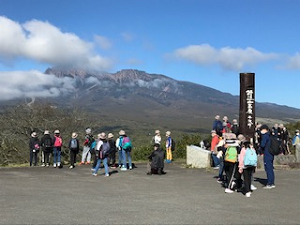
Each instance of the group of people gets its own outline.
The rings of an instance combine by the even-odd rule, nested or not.
[[[267,189],[271,189],[275,188],[275,179],[273,163],[274,159],[274,155],[270,151],[270,135],[276,134],[279,136],[278,127],[274,126],[278,129],[271,129],[265,124],[257,126],[256,129],[255,139],[247,140],[244,135],[239,132],[236,119],[232,124],[228,121],[227,116],[224,116],[222,122],[219,115],[217,115],[213,124],[211,147],[211,152],[213,167],[219,170],[217,181],[225,187],[225,193],[232,193],[236,190],[244,193],[246,197],[250,197],[253,190],[257,189],[253,184],[253,174],[255,171],[257,164],[257,154],[263,155],[264,165],[267,177],[267,184],[262,188]],[[281,131],[286,131],[283,126]],[[282,145],[287,145],[286,142],[280,144]],[[285,135],[281,135],[280,137],[285,137]]]
[[[115,141],[113,133],[107,135],[103,132],[97,135],[96,139],[93,137],[91,128],[86,128],[81,159],[79,165],[91,165],[92,175],[97,176],[97,173],[102,163],[105,171],[105,176],[109,176],[109,167],[114,168],[119,167],[122,171],[131,170],[133,169],[131,154],[132,146],[131,141],[124,130],[119,130],[119,136]],[[61,161],[61,156],[63,141],[61,136],[59,130],[55,130],[52,137],[49,130],[45,130],[40,141],[36,132],[32,133],[29,143],[30,153],[30,166],[37,166],[39,153],[41,156],[42,166],[49,167],[50,165],[50,155],[53,155],[53,167],[62,168],[63,164]],[[162,139],[160,135],[160,131],[156,130],[152,140],[153,151],[151,153],[148,158],[149,159],[147,175],[156,174],[165,174],[164,170],[164,162],[168,163],[172,163],[172,145],[174,145],[170,130],[166,132],[166,153],[161,147],[161,143]],[[80,149],[80,144],[78,138],[78,134],[74,132],[68,142],[68,147],[70,154],[70,169],[74,168],[76,163],[76,159]],[[116,163],[116,155],[118,152],[118,163]]]

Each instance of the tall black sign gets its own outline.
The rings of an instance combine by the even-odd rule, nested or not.
[[[249,140],[253,141],[255,130],[255,74],[253,73],[240,73],[240,109],[239,120],[240,132]]]

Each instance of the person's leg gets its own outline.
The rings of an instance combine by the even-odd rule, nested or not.
[[[219,168],[218,180],[221,181],[223,181],[223,176],[224,168],[224,164],[223,157],[222,157],[218,160],[220,161]]]
[[[91,160],[91,154],[89,150],[89,147],[87,147],[88,151],[87,149],[87,164],[90,164]]]
[[[33,155],[34,159],[34,166],[37,166],[37,154],[39,153],[35,152],[34,153]]]
[[[107,164],[108,159],[106,158],[104,158],[103,161],[103,163],[105,171],[105,176],[109,176],[109,171],[108,162]]]
[[[123,170],[127,170],[127,164],[126,151],[124,150],[122,150],[122,155],[123,163],[122,168]]]
[[[244,189],[245,193],[247,193],[251,191],[251,168],[247,168],[249,169],[245,169],[243,170],[244,184]]]
[[[42,166],[45,166],[45,159],[44,152],[42,149],[41,154],[41,160]]]
[[[116,151],[113,151],[111,154],[111,162],[112,166],[115,166],[116,160]]]
[[[93,161],[92,168],[95,168],[97,164],[97,160],[99,157],[99,151],[95,151],[97,150],[93,151],[92,158],[93,156]]]
[[[57,165],[60,166],[61,162],[61,147],[58,147],[57,150]]]
[[[272,155],[267,151],[265,151],[264,154],[264,164],[267,177],[267,185],[273,185],[275,184],[274,169],[273,164],[274,156]]]
[[[217,158],[217,157],[213,152],[212,155],[213,160],[214,164],[214,168],[215,167],[219,166],[220,162],[219,158]]]
[[[129,167],[130,171],[132,169],[132,165],[131,152],[129,151],[126,152],[127,155]]]
[[[122,155],[122,150],[118,150],[118,163],[119,169],[122,165],[122,160],[123,162]]]
[[[96,175],[100,167],[101,161],[101,159],[98,159],[97,162],[95,169],[93,173],[93,175]]]
[[[30,150],[30,166],[32,166],[33,156],[33,152],[34,151]]]
[[[169,160],[172,161],[172,152],[171,147],[167,148],[169,149]]]
[[[152,174],[151,169],[151,162],[150,160],[147,164],[147,173],[148,175]]]
[[[55,146],[53,149],[53,166],[56,167],[57,159],[58,150]]]
[[[74,151],[72,150],[70,150],[70,166],[72,166],[73,168],[74,164]]]
[[[83,147],[82,157],[80,165],[83,164],[84,164],[85,160],[87,156],[87,152],[89,151],[89,148],[86,146]]]

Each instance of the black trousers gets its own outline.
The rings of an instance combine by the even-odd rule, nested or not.
[[[37,164],[37,156],[38,152],[33,152],[33,150],[30,150],[30,165],[31,167],[34,160],[34,166],[38,165]]]
[[[235,163],[224,161],[224,169],[226,176],[226,188],[231,188],[232,181],[234,180],[235,172],[236,174],[237,163]]]
[[[77,150],[72,150],[71,148],[70,153],[70,166],[71,164],[73,167],[76,162]]]
[[[109,156],[108,159],[108,165],[110,165],[114,166],[116,162],[116,151],[112,151]]]
[[[244,185],[244,189],[245,193],[250,192],[251,190],[251,181],[254,169],[254,167],[250,167],[243,169]]]
[[[49,164],[50,164],[50,154],[52,153],[45,151],[44,152],[44,163]]]

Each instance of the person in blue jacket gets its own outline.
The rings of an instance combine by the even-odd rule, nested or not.
[[[269,152],[270,142],[270,134],[269,129],[267,125],[263,125],[260,127],[261,133],[261,141],[260,146],[262,149],[264,156],[264,167],[266,172],[267,178],[267,185],[263,188],[266,189],[271,189],[275,188],[275,179],[273,162],[274,160],[274,155],[273,155]]]

